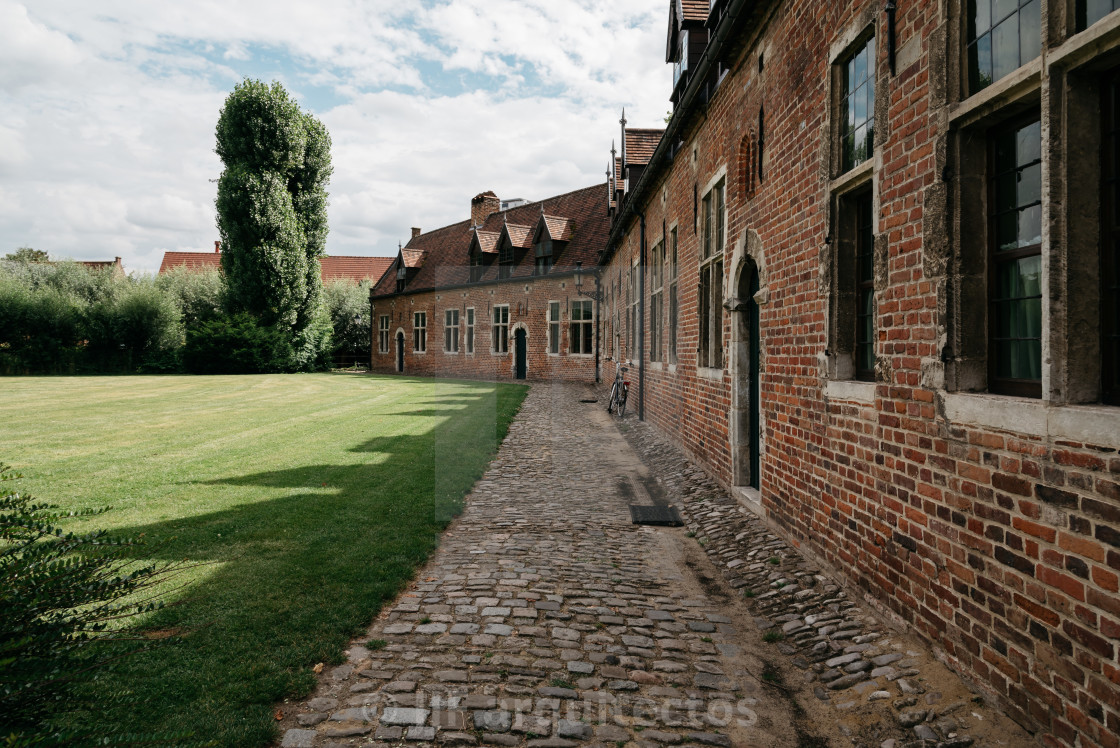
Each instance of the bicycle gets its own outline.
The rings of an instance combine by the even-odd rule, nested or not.
[[[616,375],[608,402],[607,409],[608,415],[614,410],[621,419],[624,416],[629,386],[629,382],[622,377],[628,370],[626,367],[618,366],[616,370]]]

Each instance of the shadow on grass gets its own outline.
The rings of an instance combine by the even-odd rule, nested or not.
[[[121,534],[143,534],[148,543],[143,557],[218,563],[206,577],[191,586],[181,604],[156,612],[145,627],[152,630],[185,632],[178,643],[120,661],[99,688],[129,688],[143,699],[126,713],[105,712],[89,715],[94,727],[152,732],[194,730],[197,738],[216,740],[219,746],[265,745],[276,737],[271,707],[282,699],[306,694],[316,682],[309,668],[317,662],[338,662],[348,639],[364,630],[383,604],[402,590],[438,543],[439,532],[459,509],[462,496],[483,472],[525,394],[523,389],[507,388],[473,397],[444,402],[423,415],[445,417],[423,433],[370,438],[347,451],[385,455],[378,463],[352,465],[322,464],[216,478],[202,485],[260,486],[265,491],[261,500],[227,509],[122,529]],[[267,489],[285,489],[283,494],[268,498]]]

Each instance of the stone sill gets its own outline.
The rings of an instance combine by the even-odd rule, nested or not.
[[[876,383],[851,380],[830,380],[825,383],[824,394],[829,400],[839,400],[857,402],[868,405],[873,405],[875,400]]]
[[[1103,447],[1120,447],[1120,407],[1097,405],[1051,405],[1032,399],[972,393],[944,393],[940,395],[944,415],[951,422],[1026,434],[1048,439],[1077,442]]]
[[[1041,83],[1042,62],[1040,57],[1030,62],[979,92],[961,101],[950,109],[949,120],[951,126],[958,129],[977,123],[1011,103],[1035,94]]]
[[[696,372],[697,377],[713,381],[721,381],[724,374],[724,369],[720,368],[701,367],[697,367]]]
[[[1073,35],[1059,46],[1047,52],[1047,69],[1054,67],[1069,70],[1105,54],[1120,41],[1120,14],[1112,14],[1097,22],[1087,29]]]

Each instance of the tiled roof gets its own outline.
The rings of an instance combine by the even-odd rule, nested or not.
[[[682,11],[682,21],[698,21],[703,22],[707,20],[710,9],[710,4],[709,0],[680,0]]]
[[[544,214],[543,219],[547,227],[549,235],[553,240],[562,241],[570,241],[572,234],[572,221],[567,218],[545,215]]]
[[[554,263],[560,269],[574,268],[576,261],[590,267],[598,261],[598,253],[604,249],[610,226],[605,185],[595,185],[544,200],[548,216],[570,221],[568,244],[554,248]],[[468,219],[412,238],[402,253],[410,250],[427,252],[424,264],[407,282],[406,291],[420,291],[469,283],[469,250],[474,236]],[[535,202],[490,215],[478,231],[480,240],[487,240],[487,234],[498,235],[505,224],[527,230],[530,238],[541,217],[542,202]],[[516,253],[512,278],[532,277],[535,261],[533,250],[524,248]],[[374,288],[375,295],[389,295],[395,292],[395,273],[388,273]],[[493,261],[494,254],[486,254],[490,260],[481,282],[493,280],[497,277],[497,262]]]
[[[185,252],[169,251],[164,253],[160,268],[158,272],[162,274],[176,268],[185,268],[189,270],[220,270],[220,252]]]
[[[627,128],[625,132],[626,138],[626,159],[628,165],[644,165],[648,164],[664,132],[664,129],[653,129]]]
[[[474,232],[481,251],[485,253],[497,253],[497,244],[500,237],[500,232],[494,232],[479,230]]]
[[[509,238],[511,245],[517,248],[526,249],[532,246],[532,237],[533,229],[531,226],[507,223],[503,225],[503,231]]]
[[[378,281],[393,262],[393,257],[337,256],[324,256],[320,258],[321,276],[324,283],[335,280],[344,279],[356,282],[368,280],[374,283]]]
[[[324,283],[340,279],[348,279],[353,281],[370,280],[373,284],[380,279],[393,261],[392,257],[334,256],[320,257],[321,277]],[[159,272],[165,273],[175,268],[184,268],[192,271],[221,270],[220,252],[169,252],[164,253]]]

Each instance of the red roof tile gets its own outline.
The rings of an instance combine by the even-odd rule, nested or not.
[[[640,128],[627,128],[625,132],[626,136],[626,159],[628,165],[644,165],[648,164],[664,133],[664,129]]]
[[[570,241],[572,234],[572,221],[567,218],[545,215],[542,218],[550,236],[553,240],[562,241]]]
[[[324,283],[342,279],[358,282],[368,280],[372,283],[376,283],[394,261],[392,257],[340,256],[324,256],[320,258],[321,276]]]
[[[481,251],[485,253],[498,253],[497,244],[501,233],[478,230],[473,233]]]
[[[683,21],[706,21],[708,17],[710,9],[710,4],[709,0],[680,0]]]
[[[356,283],[364,279],[376,284],[395,259],[390,257],[341,256],[325,256],[320,258],[321,276],[324,283],[345,278]],[[175,268],[183,268],[192,271],[221,270],[220,252],[165,252],[158,273],[165,273]]]
[[[531,226],[507,223],[503,225],[503,232],[509,239],[511,245],[517,248],[526,249],[531,247],[533,243],[532,240],[533,229]]]
[[[465,284],[469,281],[469,252],[476,234],[483,249],[489,241],[489,235],[499,235],[504,223],[509,225],[511,235],[516,237],[522,229],[529,232],[529,241],[516,252],[512,278],[527,278],[533,275],[535,260],[531,247],[532,232],[541,220],[542,202],[535,202],[490,215],[476,233],[471,230],[469,219],[413,237],[402,252],[411,250],[427,252],[425,262],[407,281],[406,290],[412,292]],[[574,268],[576,261],[590,267],[598,261],[598,253],[604,249],[610,226],[605,185],[599,184],[543,200],[548,216],[557,219],[565,219],[569,222],[567,243],[554,248],[554,264],[559,269]],[[396,274],[390,271],[374,288],[375,295],[395,294]],[[497,265],[490,252],[485,255],[490,260],[481,282],[497,279]]]
[[[158,272],[162,274],[176,268],[184,268],[188,270],[220,270],[220,252],[169,252],[164,253],[160,268]]]

